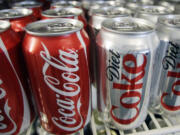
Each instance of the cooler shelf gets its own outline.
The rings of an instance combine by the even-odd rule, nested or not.
[[[116,130],[110,129],[103,125],[101,125],[101,127],[95,123],[95,119],[94,115],[92,116],[91,125],[92,130],[93,134],[94,135],[180,135],[180,123],[177,123],[177,121],[175,125],[172,119],[172,121],[166,118],[159,115],[154,115],[153,113],[149,112],[146,120],[141,126],[135,129],[131,130],[122,131],[120,130]],[[98,130],[97,131],[97,126],[100,129]],[[175,122],[175,119],[174,120]]]

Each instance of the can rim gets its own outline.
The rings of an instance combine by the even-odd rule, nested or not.
[[[106,20],[102,22],[102,29],[106,30],[106,31],[118,34],[125,35],[142,35],[151,33],[155,32],[155,24],[151,22],[144,19],[138,18],[126,17],[124,18],[118,18],[106,19]],[[127,22],[127,19],[136,21],[137,22],[143,24],[145,24],[152,28],[153,29],[141,31],[119,31],[108,28],[104,26],[105,23],[109,21],[116,20],[123,20],[121,21],[126,20]]]
[[[173,12],[174,11],[166,7],[159,5],[146,5],[144,6],[139,6],[141,7],[137,10],[137,14],[141,14],[148,15],[148,14],[153,15],[164,15],[169,14]],[[147,8],[148,7],[152,7],[153,8],[154,7],[159,8],[163,8],[167,10],[169,12],[167,13],[162,13],[160,14],[156,13],[152,13],[144,12],[140,9]]]
[[[9,21],[5,20],[0,20],[0,26],[3,26],[4,28],[5,29],[0,29],[0,33],[1,33],[5,31],[10,28],[11,25]]]
[[[108,7],[104,7],[100,9],[112,9],[110,8],[117,9],[121,9],[125,11],[128,11],[124,14],[112,15],[106,15],[95,12],[96,10],[100,10],[98,9],[93,9],[90,14],[90,12],[88,13],[92,16],[102,16],[100,17],[112,16],[112,18],[116,17],[120,17],[131,16],[131,12],[132,14],[131,10],[127,9],[123,7],[115,7],[112,6]],[[94,10],[94,11],[93,12],[93,10]]]
[[[15,19],[24,17],[32,15],[32,10],[31,9],[23,8],[15,8],[13,9],[6,9],[0,10],[0,13],[7,12],[14,12],[12,11],[16,10],[20,12],[23,11],[21,12],[25,13],[18,16],[8,16],[10,17],[6,16],[8,17],[3,16],[5,17],[0,16],[0,19]]]
[[[32,23],[28,24],[25,28],[26,33],[36,36],[49,36],[47,37],[54,36],[58,36],[70,34],[81,30],[82,28],[83,30],[83,26],[84,26],[82,22],[78,20],[74,19],[61,18],[58,18],[54,19],[50,19],[37,21]],[[31,31],[30,29],[35,25],[43,26],[41,25],[44,24],[54,24],[56,22],[70,22],[74,24],[77,24],[79,27],[75,29],[63,32],[55,32],[57,33],[49,32],[45,33],[43,32]]]
[[[31,8],[42,7],[42,3],[33,1],[24,1],[20,2],[17,2],[13,4],[13,8],[16,7],[22,7],[22,6],[26,8]],[[27,2],[29,5],[26,6]],[[30,5],[31,3],[32,5]],[[32,3],[33,3],[34,4],[32,4]]]
[[[177,17],[180,19],[180,15],[174,14],[170,14],[172,15],[164,15],[159,17],[158,19],[158,23],[171,28],[180,28],[180,26],[174,25],[168,23],[168,24],[164,22],[164,19],[169,19]]]
[[[62,8],[64,7],[61,8],[49,9],[42,12],[41,15],[45,17],[55,18],[58,17],[63,17],[61,18],[66,17],[72,17],[81,15],[83,12],[81,9],[72,7],[66,7]],[[64,10],[70,9],[80,12],[78,14],[66,15],[59,16],[55,15],[50,15],[46,14],[50,11],[54,11],[52,10],[56,11],[57,9],[57,11],[61,9],[66,9]]]

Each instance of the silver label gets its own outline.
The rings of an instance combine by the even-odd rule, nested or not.
[[[135,52],[127,54],[121,54],[115,50],[109,50],[108,57],[107,66],[106,70],[107,84],[106,82],[110,95],[110,114],[112,118],[113,119],[117,122],[121,124],[129,124],[133,123],[136,119],[140,117],[140,113],[145,111],[147,110],[143,110],[144,103],[148,98],[149,97],[145,97],[146,92],[150,90],[147,89],[147,82],[151,55],[149,50],[144,51],[140,52]]]
[[[161,106],[166,110],[172,112],[180,112],[180,41],[175,41],[163,42],[162,40],[161,44],[166,47],[165,55],[162,60],[162,71],[161,75],[160,84],[161,96],[160,94],[161,102]]]

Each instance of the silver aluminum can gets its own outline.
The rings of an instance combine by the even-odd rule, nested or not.
[[[157,77],[159,76],[159,84],[157,88],[159,90],[156,97],[157,100],[154,100],[155,103],[159,103],[159,106],[161,110],[160,112],[165,115],[180,115],[180,36],[179,38],[180,32],[180,15],[167,15],[159,18],[157,28],[158,34],[161,41],[158,51],[159,57],[156,58],[157,64],[160,63],[159,66],[160,71]]]
[[[99,90],[99,97],[101,102],[99,104],[103,115],[100,117],[103,117],[104,123],[113,128],[117,128],[123,130],[131,129],[140,126],[145,119],[147,115],[148,106],[149,100],[150,88],[152,69],[152,65],[154,53],[152,47],[153,45],[157,45],[159,41],[156,34],[154,24],[150,22],[143,19],[131,18],[115,18],[106,20],[102,23],[102,27],[97,37],[97,73],[97,83]]]
[[[127,9],[119,7],[106,7],[104,8],[98,9],[94,9],[92,12],[92,17],[90,18],[89,25],[89,32],[91,43],[91,49],[90,47],[91,53],[91,68],[92,80],[93,84],[95,87],[95,89],[92,89],[92,93],[95,95],[97,95],[96,88],[96,70],[96,60],[95,47],[96,45],[95,41],[97,34],[101,28],[101,24],[105,19],[119,17],[127,17],[131,15],[131,11]],[[96,104],[93,106],[97,106]],[[97,107],[92,107],[95,108]],[[93,98],[95,98],[94,96]],[[99,100],[98,98],[97,100]]]
[[[141,18],[154,22],[152,23],[157,23],[158,19],[158,17],[162,16],[163,15],[167,15],[173,13],[173,10],[170,9],[166,7],[160,6],[141,6],[143,7],[139,8],[139,11],[138,9],[135,15],[135,17],[140,18]]]

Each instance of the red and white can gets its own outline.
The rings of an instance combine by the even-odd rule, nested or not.
[[[1,67],[0,74],[0,121],[0,134],[5,135],[15,135],[20,134],[27,130],[27,129],[30,125],[33,119],[34,119],[33,108],[30,108],[30,103],[28,99],[30,99],[31,98],[29,94],[28,87],[27,83],[25,82],[26,78],[24,76],[24,70],[21,65],[22,64],[21,59],[21,51],[20,38],[18,34],[13,31],[10,27],[10,23],[7,21],[2,21],[1,19],[0,24],[0,63]]]
[[[35,16],[38,20],[41,16],[42,7],[42,3],[37,2],[33,1],[24,1],[22,2],[17,2],[13,4],[13,8],[27,8],[32,10],[33,12],[34,18]]]
[[[32,10],[24,8],[20,8],[18,9],[10,9],[0,10],[0,19],[3,20],[9,20],[11,24],[11,28],[16,32],[21,34],[21,36],[23,36],[25,31],[24,29],[26,25],[30,23],[35,21],[36,19],[32,14]]]
[[[66,8],[60,8],[50,9],[42,12],[41,17],[41,19],[47,19],[62,18],[69,18],[76,19],[83,22],[84,26],[84,27],[87,31],[87,22],[83,14],[83,10],[78,8],[68,7],[64,7]]]
[[[83,128],[89,121],[91,113],[91,102],[90,81],[88,64],[89,54],[89,40],[88,36],[84,30],[82,22],[74,19],[50,19],[29,24],[26,28],[26,34],[24,39],[23,48],[24,53],[26,60],[30,78],[33,89],[34,96],[36,101],[41,122],[43,128],[50,133],[55,134],[69,134],[74,133]]]

